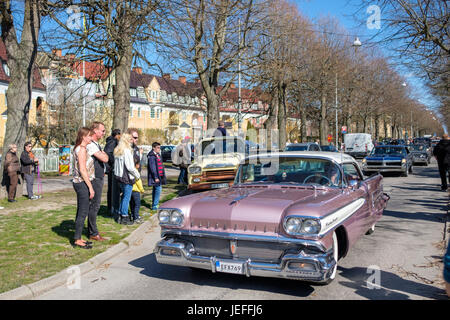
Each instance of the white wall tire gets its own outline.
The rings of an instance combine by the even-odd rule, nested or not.
[[[337,263],[339,255],[338,242],[337,236],[335,231],[334,230],[332,238],[333,240],[333,257],[336,262],[332,270],[331,271],[330,277],[328,279],[321,282],[315,283],[321,285],[326,285],[330,283],[335,279],[337,272]]]

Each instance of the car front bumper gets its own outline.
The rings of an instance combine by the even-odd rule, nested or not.
[[[322,283],[327,281],[330,277],[336,262],[333,257],[332,249],[325,253],[310,255],[305,255],[301,253],[295,254],[284,254],[280,260],[280,263],[266,263],[253,261],[250,259],[224,259],[214,256],[205,256],[195,255],[195,249],[192,243],[184,241],[178,241],[172,237],[168,239],[163,239],[157,243],[154,252],[158,263],[211,270],[213,273],[217,273],[216,262],[218,261],[223,262],[240,263],[244,266],[242,273],[248,277],[253,276],[294,279]]]
[[[362,167],[363,171],[368,172],[401,172],[406,173],[408,168],[407,167],[406,165],[398,166],[373,166],[363,165]]]

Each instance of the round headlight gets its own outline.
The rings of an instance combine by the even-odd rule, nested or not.
[[[294,218],[290,218],[286,221],[285,228],[286,232],[290,234],[300,233],[299,232],[299,231],[302,225],[302,221],[300,218],[292,217]]]
[[[406,163],[406,159],[402,159],[402,163]]]
[[[312,234],[318,234],[320,231],[321,226],[319,220],[313,219],[307,219],[303,221],[303,222],[301,230],[301,233]]]
[[[161,210],[159,213],[159,219],[160,223],[166,224],[164,223],[169,223],[171,214],[169,210]]]
[[[201,173],[201,167],[197,166],[191,166],[193,167],[189,167],[189,173],[193,174],[197,174]]]
[[[181,224],[183,221],[183,214],[178,211],[174,210],[173,210],[171,214],[170,221],[171,224],[177,225],[181,225]]]
[[[363,159],[362,162],[364,164],[366,164],[367,160],[365,159]]]

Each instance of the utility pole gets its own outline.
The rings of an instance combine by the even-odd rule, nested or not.
[[[337,71],[335,75],[336,76],[335,81],[335,117],[336,129],[335,127],[336,132],[335,141],[335,147],[338,148],[338,98],[337,91],[338,93],[337,87],[338,89]]]
[[[239,33],[238,60],[239,60],[238,63],[238,131],[240,134],[241,128],[241,23],[239,18]]]

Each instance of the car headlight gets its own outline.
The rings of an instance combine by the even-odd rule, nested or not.
[[[363,163],[365,165],[367,162],[366,158],[365,160],[364,158],[362,161],[362,165]]]
[[[287,233],[291,235],[305,235],[320,234],[321,224],[319,219],[312,218],[294,217],[288,217],[285,221],[284,228]]]
[[[202,170],[201,167],[197,166],[191,166],[193,167],[189,167],[189,170],[188,168],[190,174],[197,174],[201,173]]]
[[[402,164],[406,163],[406,159],[402,159],[401,163],[402,161]]]
[[[158,211],[158,216],[160,224],[163,225],[181,226],[184,220],[184,214],[178,209],[162,209]]]

